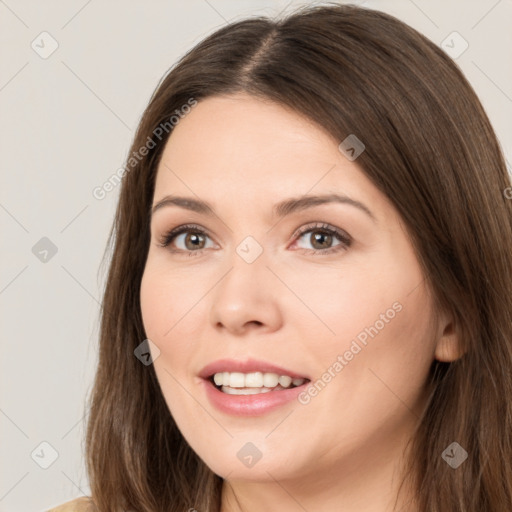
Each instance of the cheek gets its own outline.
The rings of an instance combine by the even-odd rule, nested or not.
[[[190,407],[188,395],[179,384],[190,379],[190,370],[195,367],[199,348],[196,341],[205,338],[203,334],[207,312],[207,301],[203,300],[205,292],[204,286],[200,287],[196,276],[192,276],[183,271],[169,271],[149,262],[141,282],[140,298],[141,310],[145,334],[159,349],[159,355],[154,361],[154,368],[163,393],[169,408],[174,411]]]
[[[190,282],[184,273],[164,271],[149,262],[142,277],[140,295],[141,312],[146,335],[151,339],[162,344],[161,349],[165,349],[172,339],[176,339],[176,334],[180,332],[180,340],[186,335],[185,328],[189,328],[195,324],[193,320],[200,308],[200,300],[205,291]]]
[[[427,375],[433,359],[432,340],[432,331],[429,326],[430,317],[424,303],[425,296],[420,293],[412,294],[399,302],[403,309],[393,309],[394,314],[388,312],[388,323],[378,318],[380,313],[386,314],[388,301],[383,301],[383,308],[378,303],[373,310],[364,301],[360,304],[366,312],[366,321],[354,322],[348,316],[337,321],[337,336],[325,337],[311,355],[318,361],[314,384],[318,392],[310,391],[310,398],[303,396],[303,403],[315,409],[315,417],[310,425],[312,430],[323,431],[332,436],[358,437],[366,442],[374,442],[378,445],[395,436],[397,432],[416,417],[410,412],[414,410],[419,414]],[[356,335],[344,334],[343,328]],[[390,294],[390,303],[395,294]]]
[[[146,268],[141,282],[140,299],[141,311],[145,332],[149,339],[156,341],[163,336],[165,330],[169,328],[166,324],[166,318],[169,316],[164,313],[170,305],[167,303],[169,299],[165,292],[166,284],[163,280],[159,279],[157,275]]]
[[[375,374],[381,376],[385,382],[396,383],[399,387],[408,383],[421,385],[432,362],[435,345],[433,337],[431,298],[427,292],[420,267],[412,257],[398,266],[392,255],[388,258],[383,258],[368,265],[348,268],[330,269],[320,269],[313,274],[301,273],[302,279],[295,276],[294,289],[311,311],[302,310],[302,331],[310,333],[300,338],[308,341],[318,374],[328,371],[346,375],[341,379],[336,379],[339,383],[346,378],[354,382],[366,381],[364,385],[367,392],[382,386]],[[343,357],[342,368],[338,365],[333,369],[339,355]]]
[[[306,268],[292,271],[282,272],[283,279],[294,292],[297,298],[291,297],[284,305],[288,318],[293,318],[293,322],[301,325],[301,330],[304,334],[298,338],[311,343],[310,348],[320,355],[324,353],[332,356],[332,352],[343,351],[349,348],[351,340],[358,337],[363,341],[370,336],[366,330],[377,323],[378,332],[387,330],[400,314],[397,310],[403,302],[405,294],[401,291],[405,286],[396,275],[396,269],[392,269],[394,275],[384,269],[382,263],[378,265],[368,264],[364,265],[351,264],[332,266],[319,266],[314,269]]]
[[[433,359],[434,345],[434,332],[430,322],[431,314],[425,290],[419,289],[389,307],[395,295],[391,294],[389,300],[374,309],[367,309],[366,321],[362,325],[353,325],[347,320],[347,331],[353,332],[352,336],[342,336],[337,346],[331,345],[331,356],[326,368],[342,355],[342,367],[331,399],[335,399],[347,404],[351,403],[363,416],[388,417],[394,416],[399,417],[420,400]],[[356,396],[358,404],[354,403]]]
[[[175,292],[178,282],[177,276],[172,277],[167,273],[155,271],[150,267],[146,267],[141,283],[140,298],[142,319],[146,336],[158,347],[160,354],[154,361],[154,368],[165,400],[176,421],[178,416],[186,428],[187,418],[194,418],[193,411],[189,410],[191,404],[188,396],[180,385],[188,368],[190,368],[190,360],[193,356],[195,347],[190,341],[193,337],[192,333],[185,332],[185,326],[198,323],[193,319],[196,308],[190,309],[188,303],[193,300]]]

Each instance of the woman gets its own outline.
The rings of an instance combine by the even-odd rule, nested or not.
[[[189,52],[160,83],[143,115],[128,159],[111,239],[113,251],[103,305],[99,361],[87,433],[87,461],[93,499],[80,502],[89,510],[252,512],[261,510],[370,511],[503,511],[512,509],[512,349],[512,210],[503,192],[511,185],[500,148],[481,103],[458,68],[439,48],[410,27],[385,13],[345,5],[307,8],[277,22],[264,18],[241,21],[220,29]],[[77,501],[55,510],[79,510]]]

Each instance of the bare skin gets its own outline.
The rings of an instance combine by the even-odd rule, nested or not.
[[[441,311],[434,316],[434,303],[406,231],[394,206],[366,177],[355,162],[347,159],[338,149],[339,142],[296,113],[275,104],[243,95],[208,98],[200,102],[175,128],[166,145],[157,173],[153,205],[169,194],[204,200],[212,205],[214,216],[191,211],[177,205],[157,208],[151,220],[151,243],[141,286],[141,306],[146,335],[161,351],[153,364],[166,402],[184,437],[208,466],[224,479],[222,512],[274,510],[289,512],[342,510],[346,512],[392,512],[401,478],[401,464],[406,443],[413,434],[424,400],[424,386],[433,359],[449,361],[459,357],[451,316]],[[305,404],[295,400],[256,418],[236,416],[219,411],[208,401],[199,372],[206,365],[219,358],[263,359],[319,380],[330,369],[331,380]],[[348,203],[331,202],[295,211],[278,219],[272,207],[285,199],[337,193],[359,202],[372,213]],[[235,250],[250,235],[264,251],[249,264]],[[158,245],[169,229],[192,223],[206,230],[206,236],[193,230],[175,237],[167,248]],[[263,454],[252,468],[241,463],[236,453],[249,441]],[[354,356],[345,356],[355,338],[372,325],[377,331]],[[414,511],[411,489],[402,492],[396,510]],[[348,245],[335,234],[328,236],[318,226],[337,228],[350,237]],[[339,355],[345,362],[341,371],[333,369]],[[298,236],[299,228],[311,228]]]

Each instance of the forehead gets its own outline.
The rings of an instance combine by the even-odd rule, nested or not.
[[[196,195],[206,200],[211,199],[216,202],[229,198],[236,199],[242,205],[264,197],[276,202],[285,197],[310,193],[342,193],[375,202],[381,194],[366,177],[355,162],[349,161],[338,149],[339,142],[321,128],[296,112],[270,101],[265,101],[243,94],[233,96],[212,97],[201,101],[177,125],[168,140],[159,165],[155,187],[155,200],[166,194]]]
[[[240,94],[235,96],[211,97],[199,102],[175,127],[164,150],[164,156],[168,156],[173,160],[185,158],[188,164],[192,164],[197,160],[212,159],[212,165],[228,162],[234,164],[239,161],[246,163],[251,162],[253,166],[285,158],[290,161],[299,160],[305,156],[311,157],[321,149],[323,154],[328,150],[333,151],[334,142],[327,144],[329,137],[309,121],[298,114],[275,103]]]

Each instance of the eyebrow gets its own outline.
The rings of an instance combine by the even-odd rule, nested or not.
[[[357,208],[365,213],[376,223],[376,217],[368,207],[361,202],[344,195],[334,194],[325,194],[323,195],[314,195],[302,196],[298,198],[290,198],[277,203],[273,208],[273,214],[280,218],[315,206],[332,203],[337,203],[346,204]],[[192,211],[210,216],[214,216],[214,210],[211,204],[206,201],[200,200],[190,197],[175,196],[167,195],[152,206],[150,213],[151,218],[156,211],[164,207],[171,206],[177,206]]]

